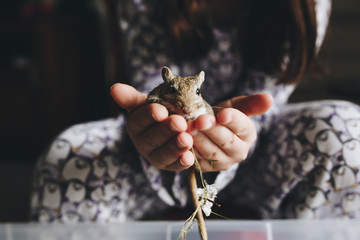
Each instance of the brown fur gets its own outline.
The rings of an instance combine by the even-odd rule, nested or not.
[[[178,76],[174,75],[168,67],[163,67],[162,72],[162,77],[164,82],[152,90],[148,96],[147,102],[152,103],[159,103],[163,105],[168,109],[170,113],[174,114],[178,114],[184,116],[187,120],[196,119],[199,115],[207,113],[208,114],[213,114],[213,111],[211,107],[202,97],[200,91],[201,86],[204,80],[204,72],[200,72],[200,73],[194,76]]]

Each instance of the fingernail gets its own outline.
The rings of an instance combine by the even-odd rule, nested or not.
[[[182,165],[188,167],[193,165],[194,163],[194,157],[192,153],[193,152],[187,151],[189,152],[185,152],[180,159],[181,166]]]
[[[183,162],[181,158],[180,157],[180,162],[182,166],[186,166],[184,162]]]
[[[225,122],[224,120],[222,124],[227,124],[231,122],[232,121],[232,117],[230,116],[228,116],[225,120]]]
[[[170,121],[169,125],[171,130],[175,132],[179,132],[179,129],[175,127],[175,125]]]
[[[191,131],[190,133],[193,137],[194,136],[198,134],[198,130],[193,130],[195,131]]]
[[[182,142],[179,137],[178,137],[176,142],[178,147],[181,148],[183,148],[187,146],[183,143]]]
[[[214,121],[214,119],[210,119],[212,120],[207,121],[202,129],[199,130],[206,130],[210,129],[213,125]]]
[[[115,84],[113,84],[110,88],[110,93],[113,88]]]
[[[118,84],[117,83],[113,84],[110,88],[110,92],[114,87],[116,85]]]

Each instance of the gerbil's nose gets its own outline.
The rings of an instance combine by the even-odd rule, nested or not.
[[[185,107],[182,108],[183,113],[185,114],[189,114],[191,111],[190,107],[185,106]]]

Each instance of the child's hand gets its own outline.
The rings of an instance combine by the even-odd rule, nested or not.
[[[201,115],[194,121],[189,123],[189,130],[193,136],[194,142],[194,147],[197,153],[197,157],[204,172],[211,171],[219,171],[228,169],[234,164],[243,160],[247,157],[250,148],[256,138],[256,130],[252,121],[248,116],[262,114],[268,110],[271,106],[273,101],[271,96],[266,94],[258,94],[246,97],[238,97],[231,99],[219,104],[220,107],[225,107],[215,117],[211,115]]]
[[[120,106],[128,111],[127,124],[127,131],[139,153],[143,155],[151,164],[160,169],[175,171],[181,171],[193,165],[194,159],[190,150],[193,144],[193,140],[190,134],[186,132],[187,124],[184,118],[178,115],[173,115],[169,116],[166,108],[159,104],[146,104],[146,94],[141,93],[129,85],[121,84],[115,84],[111,89],[111,94],[113,98]]]
[[[151,164],[163,170],[180,171],[192,166],[194,162],[193,154],[190,150],[193,144],[195,148],[203,171],[215,171],[226,170],[234,164],[245,159],[252,144],[256,138],[256,130],[249,116],[261,114],[267,111],[272,104],[272,97],[266,94],[258,94],[247,97],[237,97],[224,102],[218,105],[224,108],[217,114],[216,118],[211,115],[202,115],[197,120],[190,122],[188,127],[184,118],[178,115],[173,115],[169,116],[166,108],[159,104],[146,104],[146,94],[140,93],[131,86],[123,84],[115,84],[111,89],[111,94],[114,99],[120,106],[128,111],[127,124],[127,130],[136,148]],[[211,164],[208,160],[214,160]],[[193,137],[188,133],[192,133]]]

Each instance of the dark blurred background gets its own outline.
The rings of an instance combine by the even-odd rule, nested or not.
[[[120,53],[114,4],[114,0],[12,0],[0,3],[0,167],[0,222],[24,222],[28,221],[31,175],[37,157],[46,145],[64,128],[77,123],[94,120],[116,115],[117,108],[110,98],[109,89],[116,79],[121,80],[117,66]],[[356,0],[334,1],[332,15],[328,33],[320,53],[321,62],[328,68],[328,73],[319,79],[308,78],[303,81],[291,97],[291,102],[322,99],[343,99],[360,103],[360,2]]]

